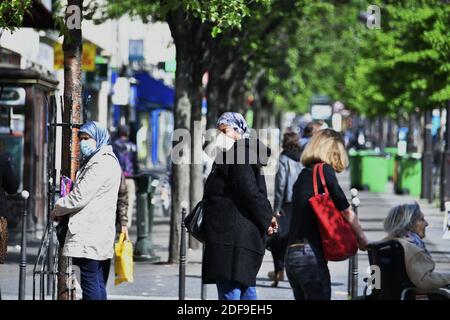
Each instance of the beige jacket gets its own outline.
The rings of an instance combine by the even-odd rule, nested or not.
[[[450,274],[435,272],[435,264],[431,257],[426,254],[425,250],[422,249],[402,238],[393,238],[399,241],[403,246],[405,254],[405,261],[406,271],[411,282],[418,288],[424,290],[431,290],[440,288],[450,284]],[[389,240],[388,238],[383,240]]]
[[[58,200],[55,205],[54,214],[58,216],[70,214],[68,230],[63,251],[64,256],[86,258],[100,261],[113,258],[113,246],[115,238],[115,225],[117,200],[121,177],[121,169],[119,163],[110,146],[103,146],[88,162],[85,166],[78,171],[73,190],[65,197]]]

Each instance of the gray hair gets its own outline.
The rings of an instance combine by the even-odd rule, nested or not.
[[[413,227],[421,216],[421,212],[419,204],[416,202],[412,204],[405,204],[399,205],[391,209],[388,215],[384,221],[384,230],[392,237],[401,237],[405,236],[408,231],[412,231]]]

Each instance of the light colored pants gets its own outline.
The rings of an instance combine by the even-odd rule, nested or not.
[[[136,198],[136,191],[135,182],[133,178],[125,178],[128,192],[128,209],[127,211],[128,221],[127,225],[129,229],[130,228],[132,223],[133,214]]]

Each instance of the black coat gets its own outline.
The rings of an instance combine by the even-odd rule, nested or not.
[[[10,159],[6,154],[2,154],[4,155],[0,155],[0,216],[2,211],[6,206],[6,197],[5,192],[11,194],[16,193],[19,186],[19,183],[14,174],[11,166]]]
[[[233,151],[238,155],[245,155],[245,160],[239,164],[220,163],[219,158],[223,160],[226,155],[222,152],[216,160],[213,171],[207,181],[205,192],[206,209],[204,220],[207,238],[203,259],[202,275],[204,283],[215,283],[219,280],[232,280],[246,286],[254,286],[256,282],[256,276],[261,266],[265,251],[266,234],[272,220],[272,208],[268,199],[265,178],[261,173],[262,166],[266,164],[271,151],[257,140],[240,139],[227,154]],[[259,148],[262,152],[263,156],[256,155]],[[250,159],[257,159],[256,163]]]

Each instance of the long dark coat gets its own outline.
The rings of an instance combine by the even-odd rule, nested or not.
[[[19,186],[19,182],[15,176],[12,169],[11,164],[10,157],[5,154],[1,154],[0,157],[0,216],[2,209],[6,208],[6,197],[5,192],[11,194],[16,193]]]
[[[257,140],[241,139],[226,154],[222,153],[216,160],[213,171],[206,182],[205,196],[206,206],[204,221],[206,227],[207,239],[203,259],[202,275],[204,283],[215,283],[219,280],[232,280],[246,286],[254,286],[256,282],[256,276],[261,266],[265,250],[266,235],[272,219],[272,209],[268,199],[265,179],[261,172],[262,166],[266,164],[271,151]],[[234,164],[229,164],[224,157],[229,157],[230,152],[234,152]],[[236,165],[236,154],[238,158],[245,154],[245,160]]]

